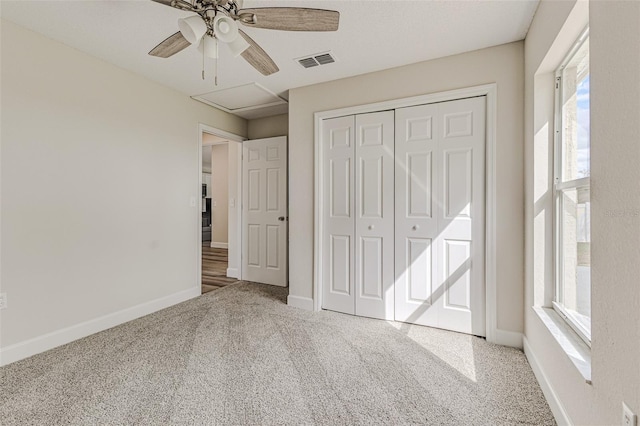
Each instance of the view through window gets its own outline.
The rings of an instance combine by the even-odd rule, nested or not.
[[[556,117],[557,123],[556,179],[555,179],[557,259],[555,307],[586,342],[590,343],[591,331],[590,206],[590,97],[589,42],[588,33],[584,32],[556,74],[556,82],[558,105]]]

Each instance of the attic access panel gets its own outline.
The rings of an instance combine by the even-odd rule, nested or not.
[[[199,95],[192,96],[192,98],[230,113],[235,113],[268,107],[286,104],[288,102],[257,83],[253,82],[248,84],[227,88],[217,90]]]

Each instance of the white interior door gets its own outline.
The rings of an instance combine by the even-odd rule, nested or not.
[[[412,107],[396,110],[396,263],[395,314],[396,320],[431,326],[478,335],[485,335],[484,231],[485,121],[485,97],[480,97],[436,104]]]
[[[322,130],[324,175],[323,176],[323,217],[322,250],[323,266],[322,308],[350,314],[355,314],[354,281],[354,267],[355,213],[353,192],[354,188],[355,116],[348,116],[324,120]]]
[[[243,178],[242,229],[243,235],[242,276],[243,280],[282,286],[287,286],[287,196],[286,192],[287,180],[287,140],[285,136],[265,139],[253,140],[243,142]]]
[[[394,316],[393,288],[395,279],[394,272],[394,111],[384,111],[375,113],[356,115],[355,120],[355,201],[355,315],[392,320]]]

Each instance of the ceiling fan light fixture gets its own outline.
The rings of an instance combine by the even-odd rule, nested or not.
[[[233,56],[233,57],[237,57],[250,47],[250,45],[243,37],[239,36],[236,39],[231,42],[227,43],[228,46]]]
[[[199,16],[190,16],[192,17],[182,18],[178,19],[178,26],[180,31],[183,36],[189,43],[194,44],[198,43],[200,41],[207,31],[207,26],[203,19]]]
[[[213,30],[216,37],[221,41],[226,43],[230,43],[241,37],[239,37],[239,32],[237,23],[233,19],[228,16],[219,14],[215,18],[213,24]]]
[[[214,59],[218,59],[218,43],[217,39],[209,35],[205,35],[201,41],[198,47],[198,51],[208,57]]]

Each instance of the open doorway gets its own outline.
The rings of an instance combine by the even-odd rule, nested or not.
[[[239,176],[238,153],[241,153],[241,138],[201,125],[201,169],[202,173],[201,228],[200,265],[202,294],[217,290],[238,281],[240,277],[238,261],[241,248],[239,238]]]

